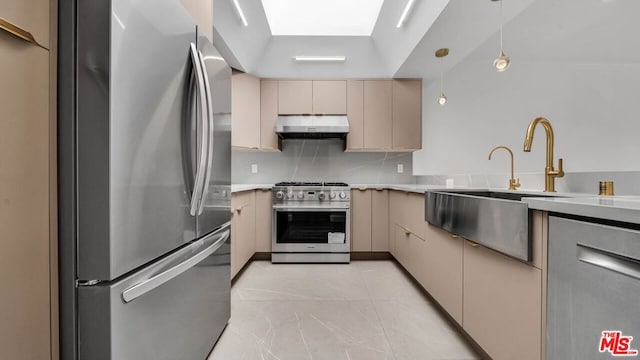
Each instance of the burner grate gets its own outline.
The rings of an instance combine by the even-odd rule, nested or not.
[[[322,186],[333,187],[346,187],[349,185],[343,182],[322,182],[324,183],[318,182],[280,182],[275,184],[275,186],[314,186],[318,187]]]

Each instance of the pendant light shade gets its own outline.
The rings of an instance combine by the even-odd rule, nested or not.
[[[501,72],[505,71],[510,65],[510,60],[508,56],[501,50],[498,57],[494,60],[493,65],[496,70],[496,71]]]
[[[447,100],[447,98],[443,91],[441,92],[437,99],[439,105],[444,106],[446,104]]]
[[[447,98],[444,92],[443,87],[443,74],[442,63],[441,65],[441,73],[440,71],[441,79],[441,90],[440,94],[437,98],[437,101],[440,106],[444,106],[447,102]],[[440,48],[442,49],[438,49],[435,53],[435,56],[440,59],[441,59],[445,57],[449,54],[449,49],[447,48]]]
[[[504,53],[503,48],[503,19],[502,0],[491,0],[500,2],[500,51],[498,56],[493,62],[493,66],[497,72],[503,72],[509,68],[510,64],[510,58]]]

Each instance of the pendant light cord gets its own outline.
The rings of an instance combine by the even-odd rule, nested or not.
[[[503,48],[503,11],[502,4],[503,0],[498,1],[500,2],[500,49],[502,52]]]

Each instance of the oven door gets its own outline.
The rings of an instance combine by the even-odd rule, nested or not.
[[[348,253],[350,249],[350,208],[302,207],[273,207],[273,215],[272,252],[335,252]]]

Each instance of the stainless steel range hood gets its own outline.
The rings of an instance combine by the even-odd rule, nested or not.
[[[349,131],[349,123],[346,115],[279,115],[276,124],[276,132],[281,139],[288,139],[345,139]]]

